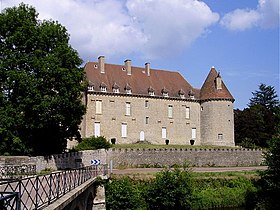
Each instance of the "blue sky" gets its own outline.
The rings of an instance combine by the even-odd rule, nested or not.
[[[40,19],[48,19],[57,20],[69,30],[71,46],[77,50],[84,61],[96,61],[99,55],[104,55],[108,63],[122,64],[124,60],[131,59],[134,66],[144,66],[145,62],[151,62],[151,68],[178,71],[196,88],[201,87],[212,66],[221,72],[222,78],[235,98],[235,108],[244,109],[247,105],[253,91],[257,90],[260,83],[274,86],[279,96],[279,0],[154,0],[62,0],[58,1],[52,0],[39,1],[35,0],[1,0],[1,8],[17,5],[21,2],[32,5],[37,9]]]

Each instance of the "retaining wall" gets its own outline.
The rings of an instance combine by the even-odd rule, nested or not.
[[[177,164],[181,165],[185,163],[196,166],[253,166],[262,164],[263,160],[262,150],[240,149],[110,149],[110,159],[113,160],[113,166],[117,167],[121,165],[130,166],[135,166],[139,165],[146,166],[171,166]]]
[[[28,157],[26,156],[14,156],[12,157],[0,156],[0,165],[24,165],[32,164],[36,165],[36,171],[40,171],[44,169],[49,168],[56,170],[61,169],[78,168],[91,165],[91,160],[100,160],[100,164],[108,164],[112,159],[114,168],[122,166],[132,167],[141,166],[151,167],[158,166],[172,166],[176,164],[182,165],[182,164],[187,163],[194,166],[252,166],[261,165],[263,162],[263,154],[262,150],[242,149],[117,149],[113,148],[108,150],[103,149],[97,150],[92,150],[70,153],[58,154],[47,156]]]

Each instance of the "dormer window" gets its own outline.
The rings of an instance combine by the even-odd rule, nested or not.
[[[106,84],[102,82],[100,85],[100,91],[103,92],[107,92],[107,85]]]
[[[119,93],[120,92],[119,89],[115,89],[114,87],[113,92],[114,93]]]
[[[218,73],[217,77],[215,79],[215,85],[217,90],[221,90],[222,88],[222,79],[220,75],[220,73]]]
[[[185,93],[181,88],[178,93],[178,94],[181,99],[185,99]]]
[[[94,90],[94,83],[93,83],[90,81],[89,80],[88,87],[88,92],[93,92]]]
[[[93,92],[94,90],[94,86],[90,85],[88,87],[88,92]]]
[[[128,94],[132,94],[132,92],[131,88],[129,84],[126,84],[125,88],[124,89],[127,95]]]
[[[191,99],[195,99],[193,90],[191,89],[188,94],[190,98]]]
[[[165,97],[169,97],[168,90],[164,87],[161,92],[164,98]]]
[[[148,89],[148,94],[151,96],[155,96],[155,94],[154,89],[150,86]]]
[[[119,87],[116,83],[116,81],[112,87],[113,93],[119,93],[120,92]]]

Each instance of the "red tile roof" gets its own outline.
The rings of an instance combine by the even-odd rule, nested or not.
[[[125,65],[105,64],[105,73],[100,73],[98,62],[88,62],[85,66],[86,77],[90,84],[94,86],[94,91],[101,91],[100,86],[105,84],[107,88],[107,92],[113,92],[113,87],[119,87],[119,94],[126,94],[126,89],[130,86],[132,95],[140,95],[149,96],[149,90],[154,90],[154,95],[162,97],[164,92],[168,91],[168,97],[173,98],[180,98],[180,94],[184,94],[186,99],[194,99],[192,98],[199,100],[219,99],[234,100],[224,83],[222,81],[222,89],[218,90],[215,85],[215,80],[218,74],[214,67],[211,70],[201,89],[193,88],[183,77],[179,72],[162,70],[150,69],[150,76],[148,76],[145,68],[131,66],[131,75],[128,76]]]
[[[223,81],[222,82],[222,87],[221,89],[217,89],[216,87],[216,83],[215,81],[216,79],[219,75],[215,68],[213,67],[212,67],[202,87],[200,91],[200,98],[201,100],[218,99],[223,99],[235,101],[233,97],[225,85]]]
[[[132,94],[143,95],[149,95],[148,90],[151,87],[154,91],[155,96],[163,96],[162,91],[167,89],[169,97],[173,97],[180,98],[179,91],[184,92],[185,94],[185,98],[190,98],[188,93],[193,91],[195,99],[199,99],[199,90],[192,87],[182,76],[179,72],[160,70],[150,69],[150,76],[147,75],[145,68],[135,67],[131,67],[132,74],[128,75],[124,65],[105,64],[105,73],[100,73],[98,66],[98,62],[88,62],[85,66],[85,70],[87,79],[90,83],[94,85],[94,91],[100,91],[100,84],[106,84],[107,88],[107,92],[113,92],[112,87],[116,85],[120,87],[119,92],[125,94],[125,87],[130,87]]]

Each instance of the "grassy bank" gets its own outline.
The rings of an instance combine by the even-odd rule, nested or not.
[[[237,148],[239,147],[235,147],[217,146],[199,145],[178,145],[168,144],[170,145],[162,144],[112,144],[111,146],[112,148],[131,149],[226,149],[233,148]]]
[[[110,182],[106,185],[106,201],[109,209],[140,209],[144,210],[149,209],[206,209],[218,207],[236,207],[245,206],[248,202],[247,198],[250,193],[257,190],[253,183],[259,178],[256,171],[244,172],[194,173],[196,172],[186,171],[167,171],[141,176],[134,174],[127,176],[114,176]]]

